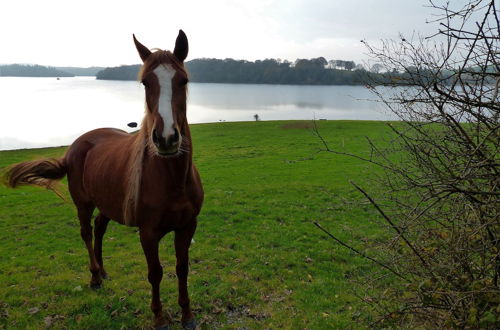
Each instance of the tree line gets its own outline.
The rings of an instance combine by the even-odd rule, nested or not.
[[[49,67],[38,65],[10,64],[12,65],[0,65],[0,76],[35,77],[72,77],[76,76],[72,73],[69,73],[65,71],[59,70],[53,67]]]
[[[333,60],[328,62],[324,57],[309,59],[298,59],[294,62],[277,59],[258,60],[253,62],[245,60],[204,58],[191,60],[185,64],[192,82],[217,83],[266,84],[326,85],[359,85],[364,84],[371,79],[378,79],[382,81],[388,81],[386,75],[369,71],[352,61]],[[127,65],[118,67],[107,68],[97,73],[97,79],[122,80],[136,80],[140,65]]]

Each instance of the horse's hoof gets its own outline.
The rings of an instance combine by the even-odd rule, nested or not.
[[[191,319],[185,322],[182,322],[182,325],[183,329],[190,330],[195,330],[197,326],[196,319],[194,318]]]
[[[169,325],[167,324],[163,325],[155,328],[157,329],[155,330],[169,330],[171,329]]]
[[[90,286],[90,288],[96,290],[101,288],[102,287],[102,283],[91,283]]]

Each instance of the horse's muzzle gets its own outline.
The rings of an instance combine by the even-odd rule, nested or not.
[[[180,134],[177,128],[174,128],[174,133],[166,138],[165,138],[160,134],[158,134],[157,130],[153,128],[152,135],[152,140],[157,149],[158,154],[165,157],[177,155],[179,153],[181,141]]]

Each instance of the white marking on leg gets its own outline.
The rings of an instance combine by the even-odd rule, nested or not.
[[[160,87],[160,93],[158,105],[159,109],[158,108],[159,113],[162,118],[164,125],[162,136],[166,138],[174,134],[174,130],[173,127],[174,123],[172,107],[172,80],[175,74],[175,70],[173,69],[171,65],[159,65],[153,72],[155,73],[158,79]]]

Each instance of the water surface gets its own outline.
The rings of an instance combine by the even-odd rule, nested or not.
[[[93,77],[51,78],[0,77],[0,150],[51,146],[68,145],[76,138],[87,131],[101,127],[115,127],[130,131],[126,124],[133,121],[140,123],[144,110],[144,93],[142,85],[134,81],[115,81],[97,80]],[[368,99],[373,98],[363,86],[311,86],[222,84],[190,83],[188,95],[188,119],[190,123],[201,123],[225,121],[252,121],[256,113],[262,120],[304,120],[321,119],[388,120],[393,118],[381,108],[379,104]]]

